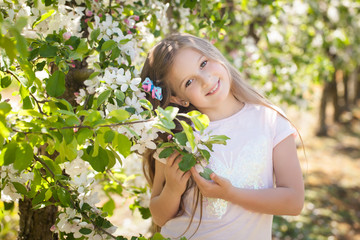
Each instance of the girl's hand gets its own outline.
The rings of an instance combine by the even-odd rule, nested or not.
[[[214,173],[211,173],[210,178],[214,181],[209,181],[200,176],[199,174],[194,167],[190,170],[194,180],[199,188],[203,196],[213,198],[220,198],[226,200],[227,200],[231,192],[232,186],[231,182],[227,179],[219,176]]]
[[[165,180],[166,180],[164,189],[166,187],[168,191],[180,196],[181,195],[183,194],[186,188],[187,181],[188,181],[191,175],[192,174],[188,171],[189,172],[184,172],[179,169],[179,163],[182,159],[182,155],[178,152],[174,152],[170,157],[168,157],[166,165],[164,170]]]

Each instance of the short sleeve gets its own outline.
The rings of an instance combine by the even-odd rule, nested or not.
[[[160,158],[159,155],[160,154],[162,150],[165,150],[162,148],[158,148],[154,153],[153,158],[158,161],[164,164],[166,164],[166,158]]]
[[[292,135],[296,136],[296,129],[292,126],[290,122],[279,114],[277,112],[275,122],[275,131],[273,141],[273,147],[274,147],[279,143],[290,135]],[[283,114],[281,111],[280,112]]]

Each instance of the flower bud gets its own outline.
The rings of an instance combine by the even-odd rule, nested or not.
[[[66,40],[70,39],[71,35],[71,33],[69,32],[65,32],[63,35],[64,40]]]
[[[87,17],[91,17],[93,14],[93,12],[87,9],[85,12],[85,14]]]

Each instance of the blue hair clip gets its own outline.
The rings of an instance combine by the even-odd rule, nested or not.
[[[154,86],[153,81],[149,79],[151,78],[146,77],[143,83],[142,84],[143,89],[147,92],[151,92],[153,100],[154,99],[159,99],[157,100],[161,101],[163,97],[162,95],[162,91],[161,87]]]

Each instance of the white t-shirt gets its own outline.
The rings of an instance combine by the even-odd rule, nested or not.
[[[290,135],[296,132],[289,122],[272,109],[260,105],[246,104],[238,113],[227,118],[216,121],[212,121],[206,131],[211,131],[211,135],[225,135],[230,137],[226,145],[214,145],[210,160],[209,167],[217,174],[230,180],[235,187],[249,189],[265,189],[274,187],[273,170],[273,162],[272,158],[273,148],[280,142]],[[240,206],[231,203],[221,199],[208,198],[204,198],[203,203],[203,211],[201,223],[199,228],[191,239],[201,240],[230,239],[262,240],[271,239],[271,232],[273,215],[263,214],[252,212],[244,209]],[[193,198],[194,197],[193,190],[189,190],[184,199],[185,210],[184,214],[168,221],[161,229],[161,234],[172,239],[177,239],[186,229],[189,223],[192,212]],[[198,206],[192,223],[189,229],[183,236],[189,238],[195,231],[198,225],[200,217],[200,207]]]

